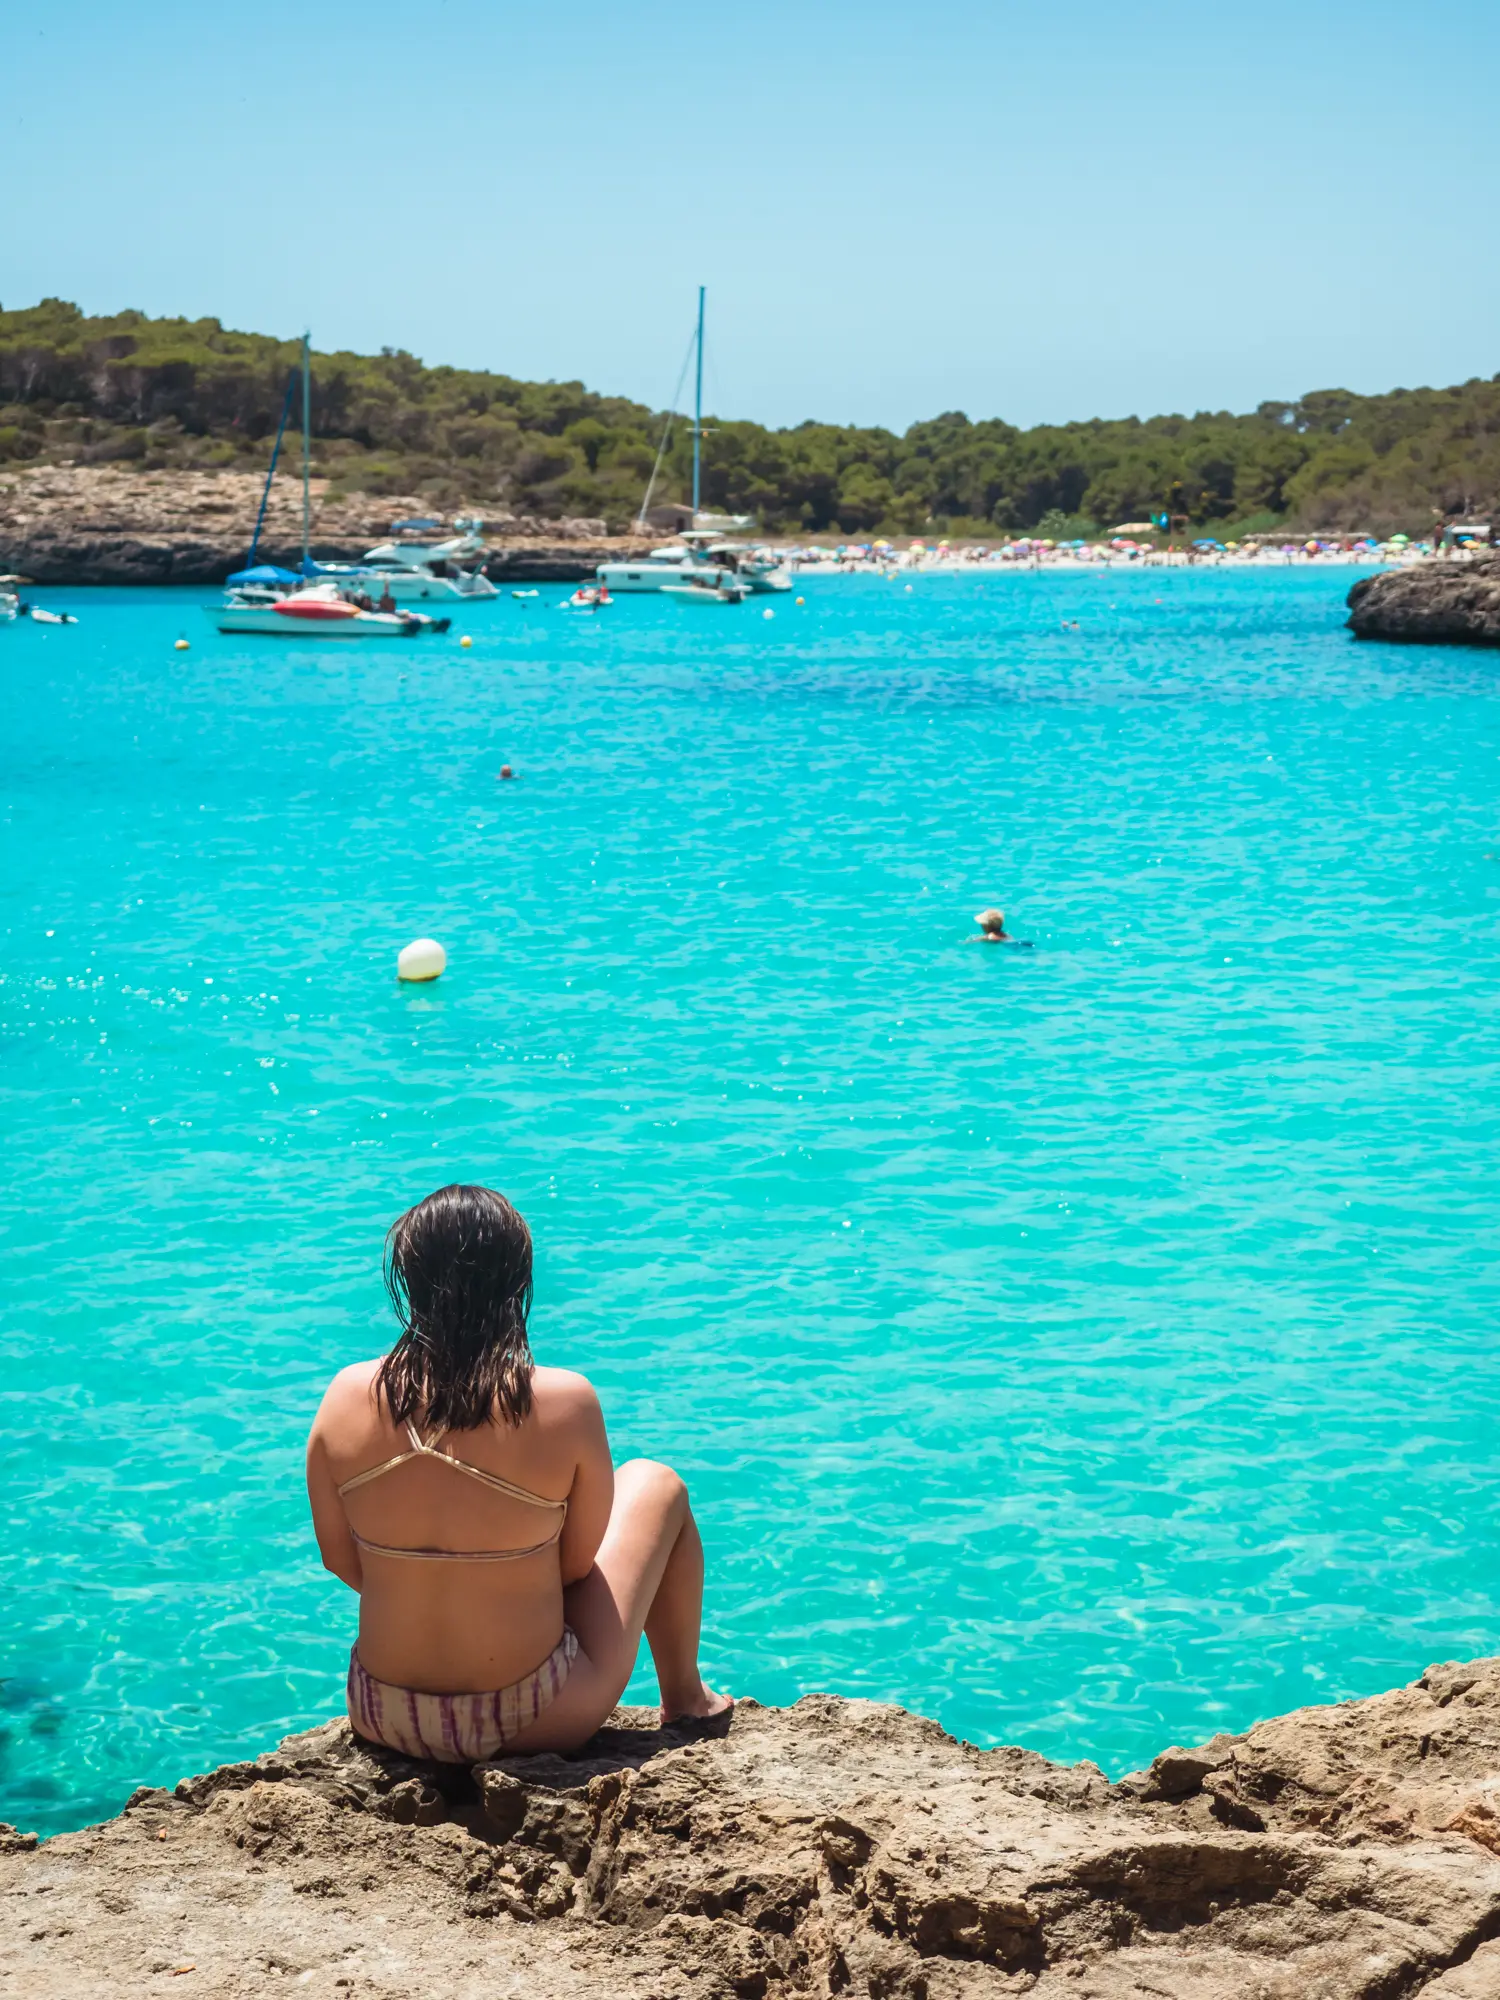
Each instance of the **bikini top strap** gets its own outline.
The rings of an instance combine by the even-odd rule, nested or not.
[[[494,1491],[533,1507],[557,1510],[565,1521],[569,1501],[540,1495],[439,1449],[440,1442],[447,1434],[447,1427],[424,1441],[409,1418],[405,1426],[412,1448],[346,1480],[336,1489],[341,1496],[380,1477],[400,1465],[423,1457],[437,1459]]]
[[[410,1450],[400,1452],[373,1467],[357,1474],[339,1485],[337,1489],[340,1496],[371,1482],[399,1466],[422,1456],[447,1457],[435,1448],[447,1431],[439,1431],[431,1442],[424,1442],[409,1418],[405,1426],[411,1445]]]

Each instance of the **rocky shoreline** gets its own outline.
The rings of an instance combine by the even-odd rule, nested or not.
[[[1500,645],[1500,556],[1490,555],[1458,562],[1432,561],[1363,578],[1348,592],[1349,628],[1359,639],[1426,644]]]
[[[0,570],[43,585],[218,584],[244,564],[262,493],[258,476],[234,472],[125,472],[114,467],[46,466],[0,477]],[[607,535],[603,521],[586,519],[548,521],[493,512],[486,519],[486,571],[496,582],[574,582],[591,577],[600,561],[643,555],[657,538]],[[390,535],[394,520],[430,513],[420,496],[331,496],[325,481],[313,481],[311,546],[316,560],[353,561]],[[295,567],[301,556],[301,486],[287,480],[272,486],[258,559]]]
[[[1092,1764],[1061,1767],[1022,1749],[979,1751],[900,1709],[820,1694],[781,1711],[743,1701],[728,1728],[656,1730],[646,1712],[624,1711],[581,1753],[457,1769],[424,1765],[358,1745],[342,1719],[294,1737],[261,1759],[134,1795],[119,1819],[44,1842],[0,1834],[0,1991],[26,1996],[305,1993],[344,2000],[619,2000],[792,2000],[955,2000],[1024,1993],[1094,2000],[1496,2000],[1500,1993],[1500,1659],[1434,1666],[1409,1687],[1366,1700],[1304,1710],[1192,1749],[1168,1749],[1145,1772],[1111,1785]]]

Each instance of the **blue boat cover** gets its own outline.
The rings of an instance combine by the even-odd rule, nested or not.
[[[261,564],[230,575],[227,580],[230,586],[257,585],[272,585],[283,586],[295,584],[300,580],[297,573],[267,564]]]

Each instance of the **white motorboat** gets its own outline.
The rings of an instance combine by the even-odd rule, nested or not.
[[[220,633],[261,635],[321,641],[411,637],[448,630],[450,622],[407,611],[386,612],[366,608],[352,599],[338,581],[320,581],[289,591],[253,584],[229,589],[223,605],[206,609]]]
[[[676,543],[654,548],[646,558],[601,564],[595,573],[599,582],[619,594],[658,592],[677,585],[707,582],[717,587],[739,587],[743,595],[788,591],[793,586],[789,572],[775,560],[700,531],[687,530]]]
[[[659,592],[672,586],[703,582],[715,587],[736,581],[735,569],[719,559],[717,550],[709,548],[708,539],[688,532],[676,543],[654,548],[646,559],[607,562],[598,566],[595,574],[599,585],[619,594]]]
[[[362,585],[376,596],[388,595],[397,605],[447,599],[479,600],[498,597],[501,593],[472,559],[485,556],[481,520],[455,521],[458,534],[442,542],[434,543],[399,540],[384,542],[366,552],[359,570]],[[463,568],[464,560],[471,561],[471,568]]]
[[[751,549],[738,552],[737,573],[752,594],[766,594],[788,592],[793,588],[792,576],[782,559],[773,554]]]

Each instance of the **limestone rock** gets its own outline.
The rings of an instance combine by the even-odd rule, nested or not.
[[[227,470],[132,471],[112,465],[47,465],[0,474],[0,573],[18,573],[39,584],[217,584],[244,564],[263,489],[259,474]],[[482,502],[450,511],[486,517],[486,573],[512,581],[577,581],[592,577],[599,561],[645,554],[653,540],[633,536],[609,537],[603,520],[575,517],[549,521],[499,512],[492,520]],[[311,547],[315,560],[354,561],[391,534],[395,520],[429,515],[429,504],[417,496],[330,495],[325,479],[311,481]],[[273,484],[257,559],[294,568],[301,558],[301,487],[294,477]]]
[[[235,1996],[285,1989],[384,2000],[420,1993],[434,2000],[601,2000],[633,1993],[659,2000],[982,2000],[1029,1992],[1048,2000],[1500,2000],[1500,1659],[1430,1668],[1413,1686],[1365,1701],[1304,1710],[1200,1747],[1165,1752],[1144,1776],[1111,1786],[1092,1764],[1063,1768],[1020,1749],[979,1750],[896,1708],[820,1695],[779,1711],[742,1701],[728,1727],[656,1729],[646,1711],[623,1711],[578,1755],[437,1768],[360,1745],[342,1720],[290,1738],[260,1759],[135,1795],[119,1819],[21,1851],[0,1842],[0,1991],[33,1995],[158,1993]]]
[[[1348,595],[1349,628],[1357,638],[1432,644],[1500,645],[1500,554],[1466,560],[1436,561],[1366,577],[1355,583]]]

